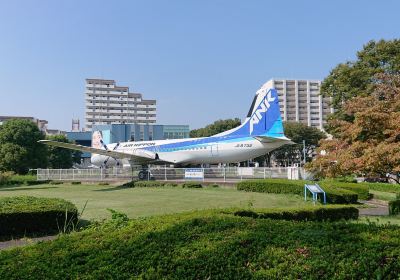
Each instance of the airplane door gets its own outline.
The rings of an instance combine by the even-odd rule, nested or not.
[[[218,143],[214,143],[216,144],[211,144],[211,156],[214,157],[218,156],[219,154],[218,147]]]

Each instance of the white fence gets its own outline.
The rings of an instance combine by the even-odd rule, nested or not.
[[[201,180],[212,182],[225,182],[242,180],[247,179],[279,178],[294,179],[300,179],[305,177],[303,168],[293,167],[272,168],[264,167],[217,167],[215,168],[197,168],[205,175]],[[140,169],[122,168],[110,168],[108,169],[37,169],[37,180],[86,181],[107,181],[130,180],[138,180]],[[186,168],[175,168],[158,167],[148,169],[151,175],[148,179],[177,181],[186,180],[185,175]]]

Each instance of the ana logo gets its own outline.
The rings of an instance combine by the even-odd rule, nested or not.
[[[254,125],[259,123],[259,121],[263,118],[262,113],[268,112],[266,111],[271,107],[271,102],[275,101],[275,97],[272,97],[272,94],[270,90],[259,106],[253,115],[250,120],[250,135],[253,131],[253,129]]]

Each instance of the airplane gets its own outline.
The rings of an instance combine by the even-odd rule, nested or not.
[[[149,164],[171,164],[185,166],[203,164],[236,163],[248,160],[265,154],[286,144],[293,144],[293,142],[285,136],[281,117],[277,90],[264,84],[256,93],[246,118],[240,126],[209,137],[178,139],[112,143],[107,145],[103,142],[101,132],[93,131],[91,147],[49,140],[42,140],[38,142],[48,145],[92,153],[91,160],[92,164],[99,167],[106,167],[120,165],[122,160],[128,161],[130,165],[138,165],[145,166]],[[145,174],[139,174],[139,178],[144,178]]]

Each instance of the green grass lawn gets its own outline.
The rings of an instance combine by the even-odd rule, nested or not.
[[[83,185],[73,185],[69,184],[55,185],[46,184],[44,185],[30,186],[4,187],[0,188],[0,197],[27,195],[41,197],[51,197],[62,198],[70,201],[76,205],[81,212],[87,200],[87,205],[84,211],[82,218],[88,220],[99,220],[111,217],[106,208],[111,208],[125,213],[131,218],[145,216],[149,216],[203,209],[234,207],[249,207],[250,204],[255,208],[277,208],[302,206],[311,204],[311,201],[305,202],[302,196],[277,194],[257,193],[238,191],[234,188],[215,188],[209,187],[201,189],[183,189],[179,187],[147,188],[119,188],[115,186]]]

